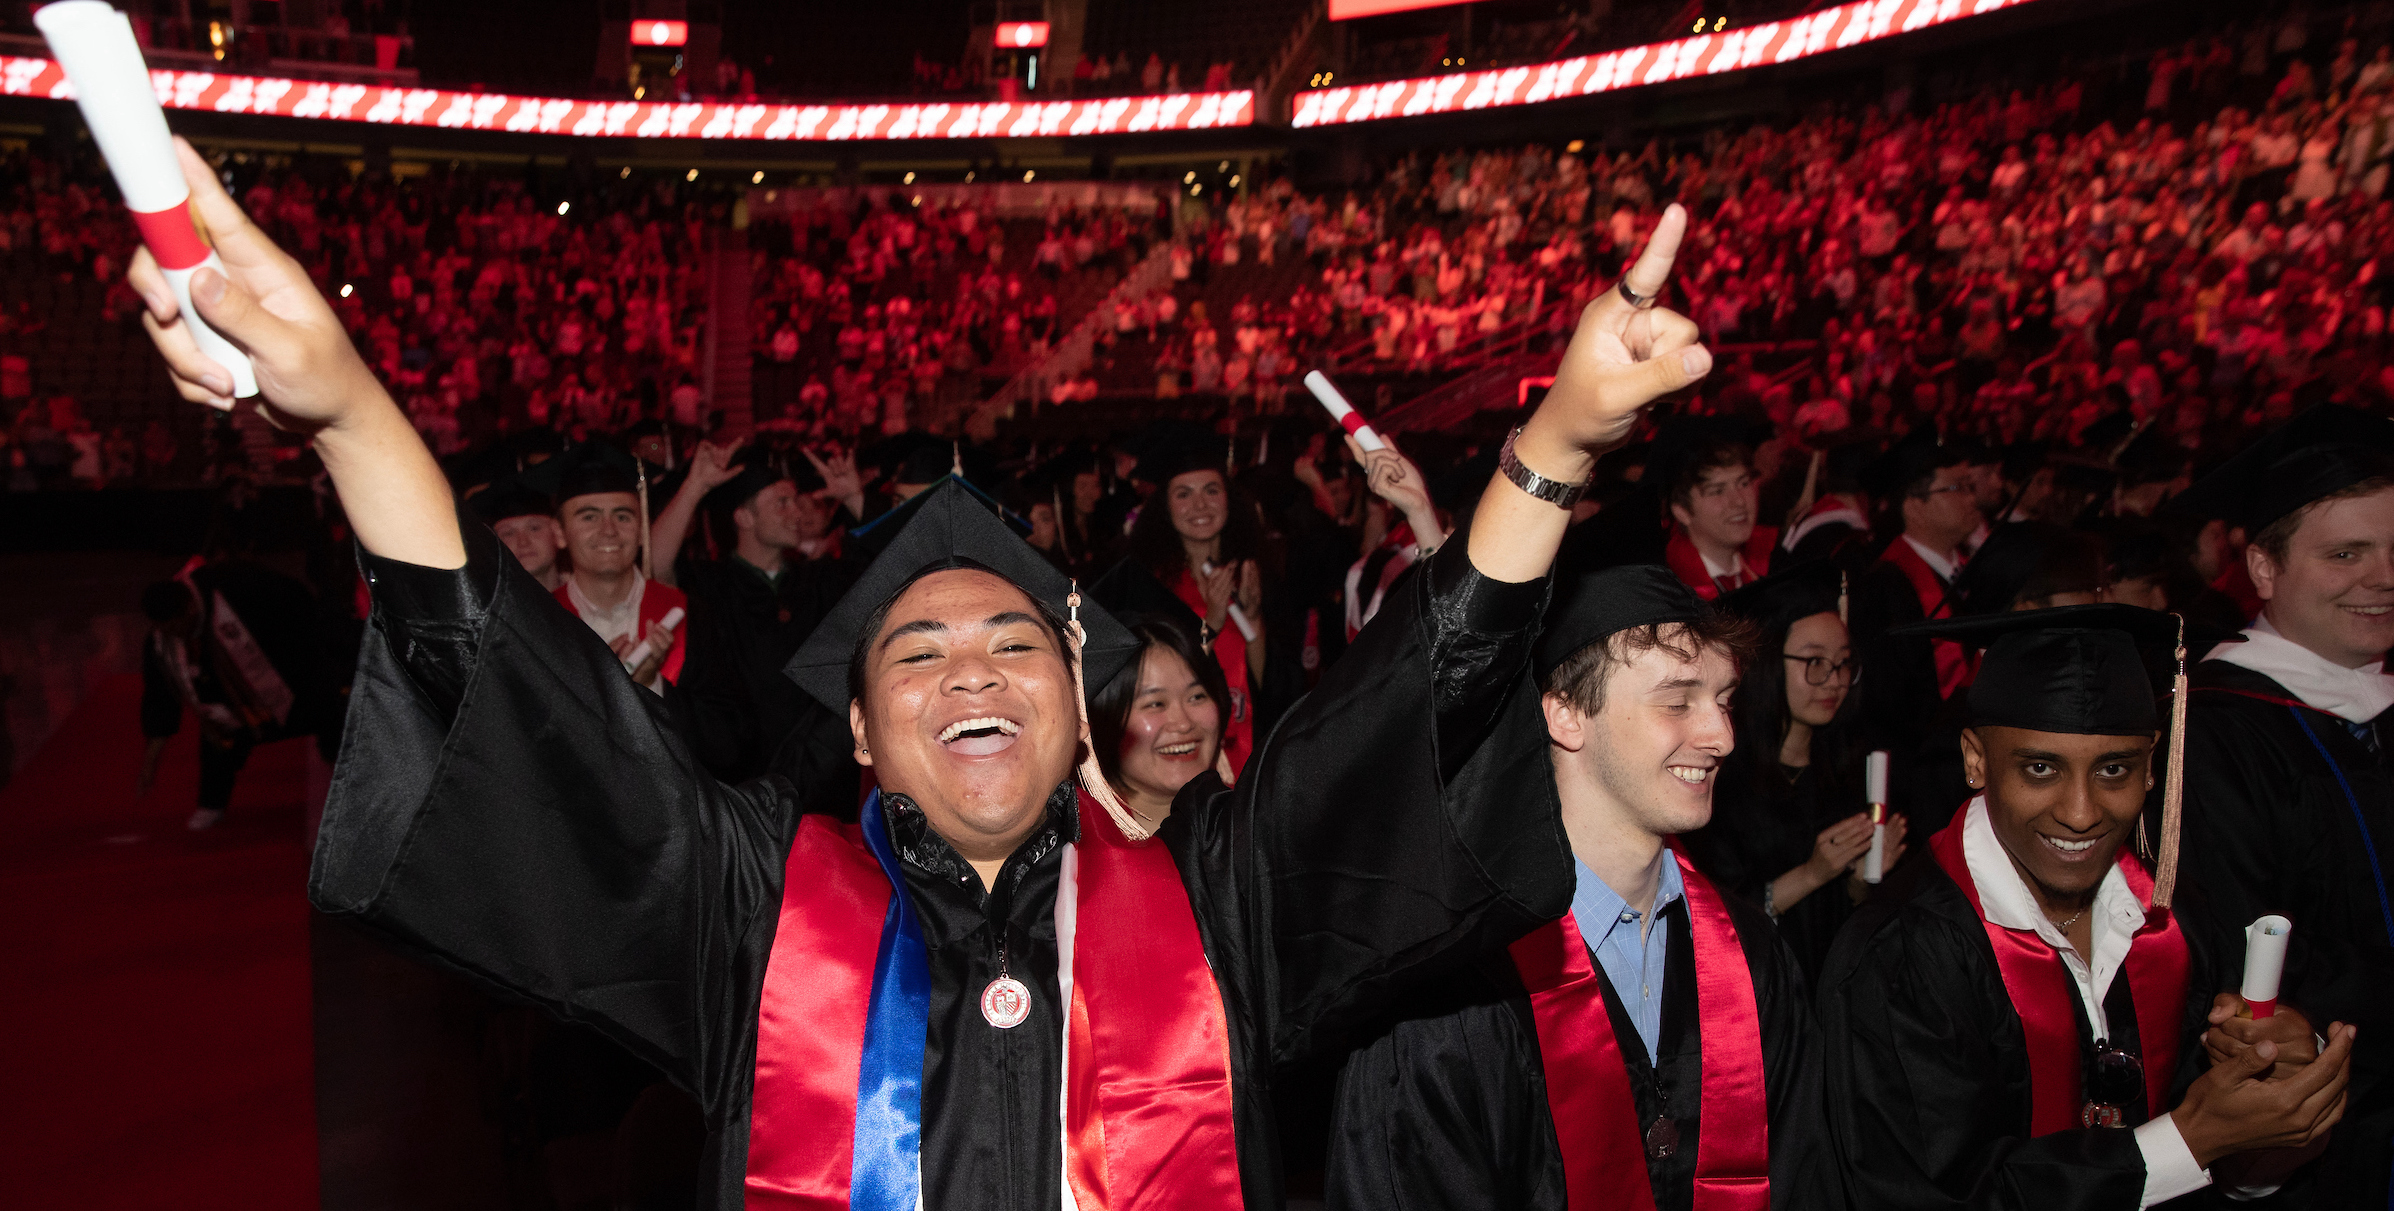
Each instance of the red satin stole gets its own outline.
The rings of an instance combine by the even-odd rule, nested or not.
[[[1953,614],[1947,586],[1905,538],[1900,536],[1885,549],[1882,560],[1895,566],[1904,574],[1914,590],[1925,619],[1945,619]],[[1941,697],[1949,698],[1969,684],[1973,676],[1975,662],[1970,653],[1955,640],[1937,639],[1931,641]]]
[[[1095,802],[1081,796],[1082,841],[1067,853],[1076,866],[1074,919],[1094,923],[1074,936],[1065,1101],[1067,1174],[1081,1211],[1133,1207],[1163,1211],[1211,1211],[1240,1204],[1226,1017],[1178,871],[1161,841],[1129,842]],[[746,1185],[747,1207],[839,1211],[848,1207],[863,1034],[882,922],[892,890],[854,826],[811,814],[802,820],[787,861],[784,896],[761,996]]]
[[[1510,954],[1530,996],[1551,1110],[1561,1148],[1569,1206],[1651,1211],[1654,1203],[1638,1116],[1625,1065],[1588,947],[1569,913],[1513,943]],[[1768,1110],[1757,1005],[1745,954],[1719,892],[1674,850],[1681,869],[1695,961],[1702,1055],[1694,1203],[1695,1211],[1767,1211],[1769,1204]]]
[[[2077,985],[2060,954],[2032,930],[2013,930],[1988,922],[1964,854],[1962,831],[1968,808],[1930,840],[1937,862],[1962,890],[1987,931],[2010,1002],[2022,1021],[2030,1065],[2032,1137],[2081,1128],[2084,1101],[2076,1008]],[[2125,962],[2136,1019],[2147,1087],[2149,1116],[2166,1112],[2169,1086],[2177,1066],[2181,1012],[2186,994],[2189,958],[2187,945],[2170,911],[2149,909],[2153,881],[2124,844],[2117,861],[2132,893],[2148,908],[2147,925],[2136,934]]]
[[[662,623],[666,615],[677,606],[687,610],[687,597],[677,588],[649,578],[644,585],[638,615],[638,628],[632,639],[635,645],[644,640],[651,624]],[[661,680],[676,683],[683,666],[686,647],[687,617],[676,627],[673,642],[660,671]],[[579,617],[568,590],[569,581],[562,579],[552,595],[567,611]]]
[[[1714,578],[1684,526],[1673,524],[1665,553],[1665,562],[1676,577],[1693,590],[1700,600],[1711,601],[1767,575],[1779,533],[1775,527],[1757,526],[1740,551],[1744,572],[1724,578]]]
[[[1226,620],[1223,631],[1213,639],[1212,650],[1233,700],[1223,722],[1221,749],[1235,775],[1243,773],[1245,763],[1253,748],[1253,700],[1248,681],[1247,643],[1236,626]],[[1184,567],[1169,585],[1174,594],[1202,620],[1206,617],[1207,606],[1193,573]],[[1249,621],[1260,628],[1263,620],[1251,617]]]

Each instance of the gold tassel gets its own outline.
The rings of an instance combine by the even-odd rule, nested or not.
[[[1849,612],[1849,587],[1848,572],[1840,570],[1840,589],[1837,604],[1837,613],[1842,625],[1850,625]]]
[[[1218,741],[1215,771],[1225,787],[1234,787],[1236,783],[1236,776],[1229,763],[1226,750],[1222,748]]]
[[[1074,648],[1073,659],[1076,711],[1079,718],[1079,741],[1086,755],[1079,765],[1078,774],[1083,787],[1106,811],[1127,838],[1134,841],[1146,840],[1154,835],[1155,828],[1131,812],[1106,780],[1096,754],[1088,716],[1083,661],[1086,644],[1085,631],[1078,617],[1081,598],[1075,580],[1067,600],[1069,611],[1068,631]]]
[[[2176,878],[2182,827],[2183,760],[2188,688],[2186,667],[2185,622],[2183,615],[2178,615],[2178,636],[2175,652],[2176,667],[2172,685],[2171,723],[2167,744],[2161,830],[2151,906],[2157,910],[2171,905]]]
[[[638,492],[640,508],[641,569],[644,578],[654,579],[648,481],[645,471],[645,462],[634,456],[638,475]]]

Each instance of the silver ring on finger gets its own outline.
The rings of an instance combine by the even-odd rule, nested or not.
[[[1625,275],[1618,283],[1618,292],[1634,309],[1645,310],[1653,308],[1658,300],[1658,295],[1640,295],[1630,288]]]

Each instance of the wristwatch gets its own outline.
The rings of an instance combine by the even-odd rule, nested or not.
[[[1545,477],[1521,464],[1515,453],[1515,443],[1523,428],[1517,426],[1507,438],[1501,450],[1499,469],[1506,478],[1526,494],[1566,510],[1570,510],[1586,492],[1592,481],[1573,484]]]

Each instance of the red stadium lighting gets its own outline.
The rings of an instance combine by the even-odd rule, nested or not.
[[[631,25],[631,41],[634,46],[679,47],[685,45],[688,38],[688,22],[679,20],[639,20]]]
[[[1046,22],[1006,22],[996,26],[995,44],[998,49],[1030,49],[1044,47],[1049,41],[1050,25]]]

